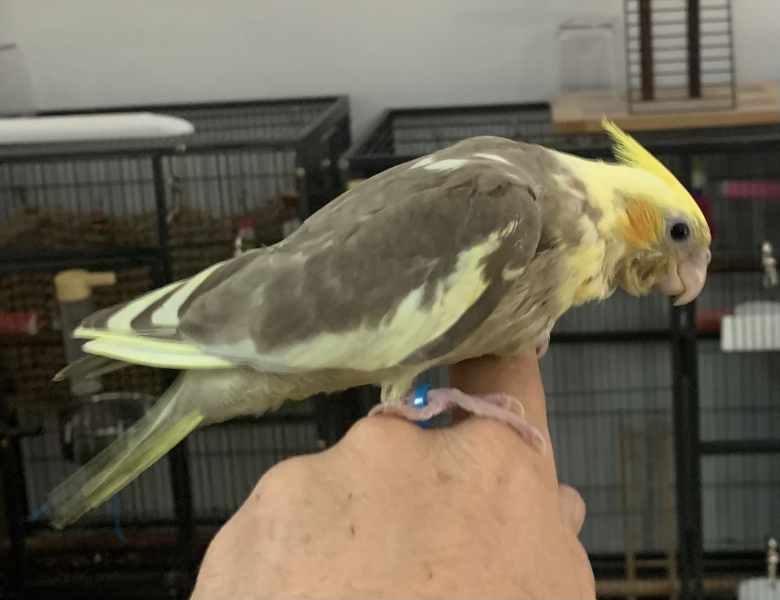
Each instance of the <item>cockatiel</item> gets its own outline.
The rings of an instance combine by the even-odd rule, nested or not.
[[[664,166],[630,136],[605,119],[604,127],[613,139],[617,163],[588,160],[535,145],[494,137],[476,137],[378,174],[346,192],[307,219],[290,237],[271,247],[257,249],[86,319],[73,335],[88,339],[83,348],[90,356],[67,367],[58,378],[95,375],[128,363],[183,370],[150,411],[119,439],[52,491],[46,504],[52,525],[60,529],[118,492],[197,427],[275,409],[285,402],[365,384],[381,384],[381,407],[415,419],[413,407],[405,402],[417,375],[430,368],[484,355],[512,355],[535,348],[543,353],[553,325],[570,307],[609,297],[619,287],[637,297],[657,289],[684,304],[696,298],[704,286],[710,255],[710,232],[704,216],[688,192]],[[502,398],[460,396],[472,411],[505,420],[523,433],[523,416]],[[422,418],[447,407],[441,401]]]

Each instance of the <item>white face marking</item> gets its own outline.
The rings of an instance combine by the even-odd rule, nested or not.
[[[424,157],[413,164],[409,169],[414,169],[427,166],[435,160],[433,156],[429,154],[429,156]]]
[[[491,160],[502,163],[507,165],[511,165],[512,163],[500,156],[494,154],[486,153],[477,153],[472,156],[486,159]]]
[[[465,165],[468,161],[464,159],[444,159],[432,163],[424,167],[426,170],[437,171],[449,171],[457,169]]]

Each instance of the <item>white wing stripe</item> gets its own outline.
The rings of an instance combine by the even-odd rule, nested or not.
[[[429,155],[424,157],[417,161],[412,165],[411,165],[410,169],[415,169],[427,166],[435,160],[433,156]]]
[[[112,340],[100,339],[93,339],[84,344],[83,349],[87,353],[141,365],[163,368],[180,369],[222,369],[236,367],[233,363],[226,360],[204,354],[179,354],[175,352],[169,352],[161,351],[152,347],[142,347],[133,344],[127,345]]]
[[[459,168],[467,164],[469,161],[465,159],[442,159],[424,166],[424,169],[430,171],[451,171]]]
[[[512,165],[512,163],[506,159],[498,155],[489,153],[475,153],[473,156],[490,160],[503,163],[503,164]]]
[[[148,293],[136,300],[130,302],[124,307],[112,315],[108,320],[106,324],[106,328],[112,331],[132,332],[131,324],[134,319],[155,302],[173,289],[181,284],[181,282],[176,282]]]
[[[154,311],[151,317],[151,322],[153,326],[172,327],[176,327],[179,323],[178,310],[191,294],[212,272],[224,263],[224,261],[211,266],[190,278],[186,283],[158,308]]]

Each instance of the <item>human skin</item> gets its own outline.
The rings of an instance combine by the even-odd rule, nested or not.
[[[424,429],[398,418],[389,416],[368,417],[356,423],[338,444],[325,451],[284,461],[265,474],[244,504],[215,536],[203,561],[193,595],[195,600],[276,598],[347,599],[413,598],[562,599],[595,598],[593,575],[587,556],[577,537],[585,517],[585,505],[576,490],[558,483],[554,458],[550,445],[543,388],[536,358],[530,355],[509,359],[487,357],[461,363],[451,369],[451,384],[469,394],[505,392],[523,400],[528,421],[542,432],[549,446],[544,454],[528,445],[509,426],[491,419],[467,417],[446,428]]]

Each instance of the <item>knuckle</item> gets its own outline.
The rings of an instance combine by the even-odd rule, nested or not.
[[[356,446],[365,452],[375,449],[385,452],[388,444],[410,443],[419,433],[419,429],[414,425],[399,418],[386,416],[374,416],[361,419],[354,424],[343,439],[343,443]]]
[[[250,497],[253,501],[259,501],[282,494],[288,497],[295,494],[297,490],[306,489],[307,481],[311,476],[311,467],[309,463],[310,459],[306,456],[296,456],[284,460],[276,464],[266,471],[255,486]]]

